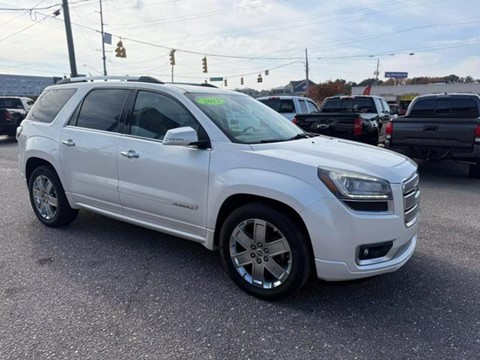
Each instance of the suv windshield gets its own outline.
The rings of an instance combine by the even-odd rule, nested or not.
[[[231,94],[211,94],[187,93],[186,96],[210,118],[226,135],[232,142],[250,144],[286,141],[307,136],[302,130],[279,114],[256,100],[248,96]]]

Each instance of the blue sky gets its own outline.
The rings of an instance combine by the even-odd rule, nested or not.
[[[114,45],[106,45],[107,68],[109,75],[130,75],[147,74],[169,81],[171,74],[168,56],[170,49],[176,49],[175,81],[200,82],[207,77],[227,77],[227,88],[241,87],[239,78],[244,77],[244,86],[258,89],[275,87],[305,77],[305,48],[309,49],[310,79],[316,82],[340,78],[357,82],[372,76],[379,59],[381,80],[385,71],[406,71],[411,76],[438,76],[452,74],[480,78],[480,0],[358,0],[354,1],[270,0],[103,0],[105,30],[113,34],[114,44],[122,37],[127,53],[127,59],[115,58]],[[59,7],[60,0],[21,0],[5,3],[0,0],[0,46],[0,73],[26,74],[52,76],[70,74],[62,14],[57,17],[50,15]],[[97,75],[102,71],[100,26],[98,0],[70,0],[78,73]],[[203,75],[201,59],[207,57],[209,72]],[[257,74],[262,74],[264,82],[256,83]]]

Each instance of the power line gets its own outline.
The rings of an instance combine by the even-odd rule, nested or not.
[[[43,7],[37,7],[35,6],[31,8],[0,8],[0,11],[25,11],[30,12],[34,10],[48,10],[57,7],[62,6],[62,4],[60,3],[56,3],[58,4],[55,4]],[[91,0],[79,0],[77,1],[69,3],[72,4],[76,4],[85,2],[89,1],[93,1]],[[42,0],[40,3],[43,2]]]

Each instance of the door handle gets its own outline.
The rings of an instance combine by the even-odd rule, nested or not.
[[[126,157],[130,159],[137,158],[138,158],[141,156],[133,150],[128,150],[130,151],[121,151],[121,155]]]
[[[75,142],[71,139],[67,139],[69,140],[63,140],[62,143],[63,144],[69,147],[71,147],[75,146]]]
[[[439,127],[434,125],[428,126],[430,125],[427,125],[423,127],[423,130],[428,131],[434,131],[438,130]]]

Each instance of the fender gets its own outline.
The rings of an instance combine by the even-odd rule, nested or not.
[[[210,185],[209,198],[215,201],[208,203],[207,214],[207,229],[214,229],[220,208],[227,198],[233,195],[242,194],[260,196],[281,202],[289,206],[299,213],[312,204],[322,198],[320,191],[307,182],[294,176],[276,172],[267,171],[259,169],[237,168],[225,172],[216,176]]]

